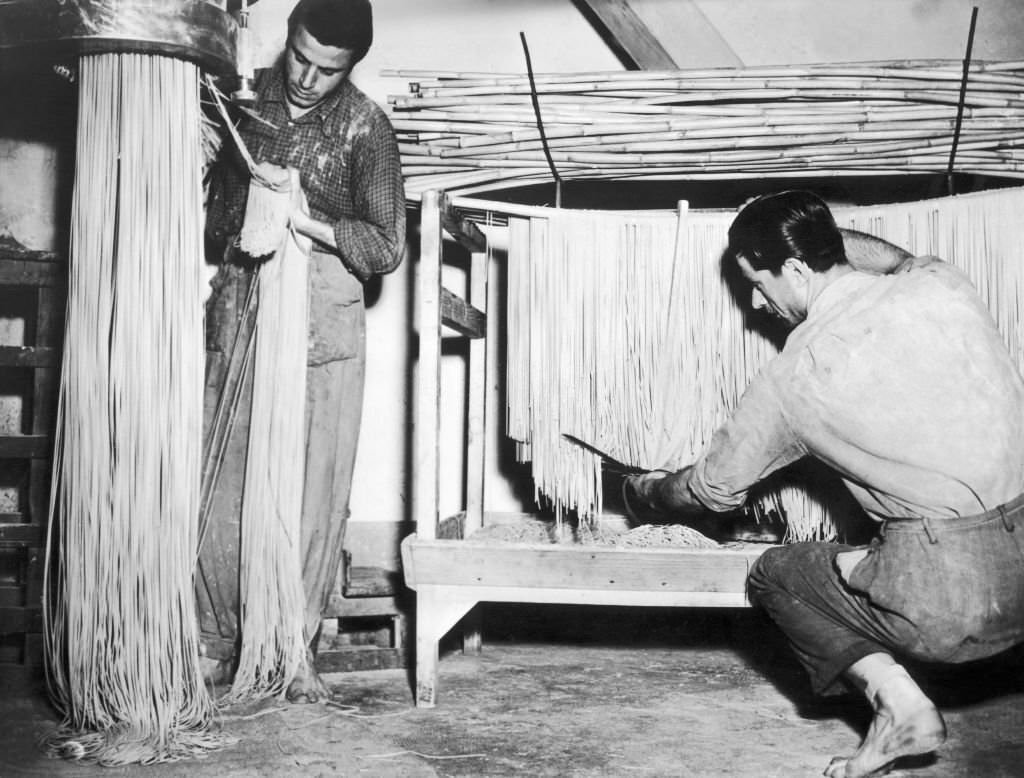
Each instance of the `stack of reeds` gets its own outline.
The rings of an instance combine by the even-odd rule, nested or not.
[[[701,179],[946,172],[956,138],[955,171],[1024,178],[1024,62],[974,62],[968,69],[959,135],[956,131],[964,71],[960,60],[930,60],[699,70],[541,74],[534,77],[543,127],[553,163],[562,179]],[[391,96],[392,120],[399,137],[409,198],[416,199],[429,188],[468,193],[552,180],[532,101],[528,76],[400,70],[383,75],[411,79],[409,95]]]

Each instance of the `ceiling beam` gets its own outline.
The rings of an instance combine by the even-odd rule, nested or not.
[[[629,0],[575,0],[578,6],[605,35],[607,41],[629,69],[650,70],[667,70],[676,69],[677,65],[652,32],[631,7]]]

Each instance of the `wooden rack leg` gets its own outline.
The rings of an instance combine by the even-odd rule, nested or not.
[[[451,587],[421,585],[417,589],[416,638],[416,707],[434,707],[436,701],[439,655],[439,642],[444,636],[476,603],[475,599],[453,591]]]
[[[487,438],[486,432],[488,357],[487,347],[488,337],[483,337],[470,341],[469,368],[468,425],[466,485],[467,496],[464,535],[468,536],[483,527],[484,505],[484,478]],[[470,284],[469,301],[476,309],[486,313],[488,309],[488,253],[479,251],[471,253]],[[482,649],[482,617],[480,608],[474,608],[463,620],[463,653],[480,653]]]

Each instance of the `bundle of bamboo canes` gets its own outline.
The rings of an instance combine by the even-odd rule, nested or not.
[[[954,143],[956,171],[1024,178],[1024,62],[975,62],[968,69],[959,134],[957,128],[964,68],[960,60],[928,60],[701,70],[544,74],[535,77],[540,113],[552,161],[562,179],[703,179],[946,172]],[[411,79],[410,94],[390,97],[410,199],[431,188],[464,193],[512,187],[552,179],[526,75],[396,70],[383,75]]]

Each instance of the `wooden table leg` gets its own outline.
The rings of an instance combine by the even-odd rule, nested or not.
[[[476,604],[476,600],[451,587],[423,585],[417,588],[416,632],[416,707],[434,707],[436,702],[439,656],[439,642],[450,629]]]

